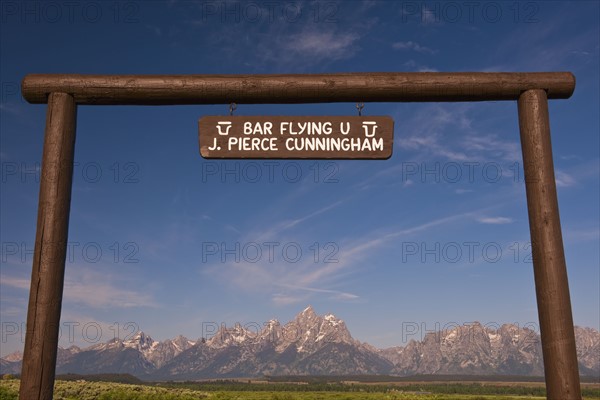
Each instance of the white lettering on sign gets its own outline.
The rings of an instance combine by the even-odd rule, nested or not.
[[[253,123],[248,121],[244,123],[244,131],[243,131],[245,135],[257,135],[255,134],[264,135],[268,134],[273,135],[271,130],[274,125],[270,122],[266,122],[262,123],[258,122],[253,126]]]
[[[391,157],[393,144],[393,120],[389,117],[333,116],[317,116],[313,117],[303,116],[234,116],[224,117],[208,116],[200,119],[199,124],[200,151],[204,158],[361,158],[384,159]]]
[[[349,138],[318,138],[312,137],[310,138],[287,138],[285,142],[286,149],[292,151],[362,151],[384,151],[383,139],[373,139]]]
[[[301,135],[305,134],[308,135],[319,135],[323,134],[328,135],[332,133],[332,122],[289,122],[283,121],[280,125],[280,134]]]
[[[277,150],[277,138],[269,138],[247,137],[240,138],[234,137],[230,137],[228,140],[228,150],[258,151],[273,151]]]

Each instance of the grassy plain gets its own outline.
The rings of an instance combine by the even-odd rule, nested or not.
[[[108,382],[91,382],[83,380],[62,381],[56,380],[54,400],[196,400],[200,399],[215,400],[336,400],[485,400],[541,400],[545,398],[539,385],[529,386],[525,384],[514,386],[471,383],[396,385],[343,385],[341,391],[337,387],[330,387],[325,390],[310,390],[314,388],[293,384],[288,386],[252,385],[235,385],[171,384],[167,385],[149,384],[138,385]],[[16,379],[0,380],[0,400],[16,400],[20,381]],[[584,389],[584,399],[600,399],[600,388],[596,385]]]

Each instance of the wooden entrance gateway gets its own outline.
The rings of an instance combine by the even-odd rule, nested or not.
[[[27,75],[22,82],[22,94],[29,103],[48,103],[43,152],[37,224],[20,392],[21,400],[52,399],[55,373],[66,255],[74,153],[77,105],[161,105],[255,103],[400,102],[444,102],[517,100],[538,310],[548,399],[559,400],[581,400],[578,367],[569,290],[559,214],[552,154],[547,99],[565,99],[571,96],[575,87],[575,77],[568,72],[509,73],[354,73],[311,75],[108,75]]]

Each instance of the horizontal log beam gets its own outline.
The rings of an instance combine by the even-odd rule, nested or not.
[[[110,105],[163,105],[244,103],[250,104],[355,102],[442,102],[516,100],[525,90],[544,89],[549,99],[565,99],[571,96],[575,87],[575,77],[569,72],[486,73],[478,72],[445,73],[439,72],[422,72],[418,73],[357,73],[278,75],[89,75],[67,74],[31,74],[24,77],[22,84],[22,95],[29,103],[47,103],[49,94],[53,92],[62,92],[72,95],[77,104]]]

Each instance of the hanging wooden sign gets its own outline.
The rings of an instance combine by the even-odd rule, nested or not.
[[[206,116],[199,119],[199,137],[200,153],[203,158],[256,159],[385,159],[391,157],[393,148],[393,119],[388,116]]]

